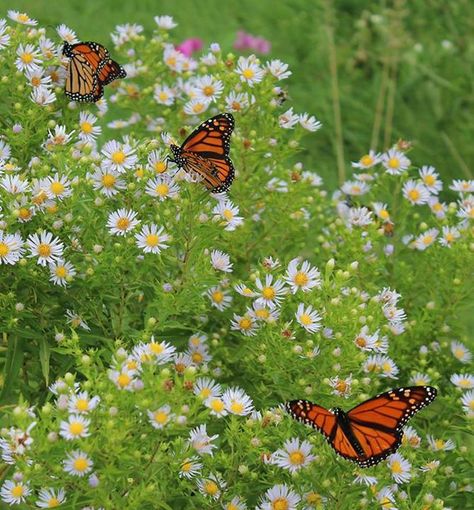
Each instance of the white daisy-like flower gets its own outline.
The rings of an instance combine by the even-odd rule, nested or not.
[[[221,475],[217,473],[212,473],[206,478],[197,480],[196,484],[200,493],[204,496],[215,500],[220,499],[222,492],[226,488],[226,484]]]
[[[225,97],[226,111],[239,112],[248,107],[250,103],[248,94],[240,92],[236,92],[232,90],[229,94]]]
[[[57,489],[49,488],[43,488],[39,491],[38,498],[35,505],[41,508],[54,508],[59,506],[66,501],[65,489],[61,488]]]
[[[151,179],[147,182],[145,192],[149,195],[156,198],[161,201],[166,199],[175,197],[179,192],[179,187],[176,183],[173,178],[166,174],[162,174],[155,177]]]
[[[79,42],[79,39],[77,37],[75,32],[67,26],[64,24],[60,24],[62,25],[57,26],[56,31],[59,36],[63,41],[67,41],[70,44],[74,44]]]
[[[438,241],[442,246],[450,248],[455,241],[457,239],[461,237],[460,231],[455,227],[451,227],[444,225],[442,229],[441,235]]]
[[[27,240],[27,244],[30,251],[29,257],[38,257],[37,264],[44,266],[48,264],[56,261],[62,257],[64,245],[57,237],[54,237],[52,233],[44,231],[39,235],[35,233],[30,235]]]
[[[451,351],[455,357],[457,359],[463,363],[468,363],[472,360],[472,355],[468,348],[463,344],[460,342],[455,341],[451,342]]]
[[[344,378],[337,376],[329,379],[329,386],[333,389],[332,393],[335,395],[346,398],[350,396],[352,388],[352,375],[349,375],[349,377]]]
[[[376,498],[380,506],[384,510],[398,510],[395,504],[395,499],[393,491],[390,487],[384,487],[376,494]]]
[[[404,183],[402,192],[404,197],[413,205],[421,205],[427,203],[430,197],[430,194],[426,187],[421,183],[410,179]]]
[[[353,482],[355,484],[365,485],[369,487],[374,486],[378,483],[378,479],[376,477],[368,475],[361,473],[359,473],[356,477]]]
[[[275,59],[265,63],[268,70],[273,76],[279,80],[283,80],[288,78],[292,73],[289,69],[289,65],[277,59]]]
[[[248,336],[253,336],[256,334],[257,326],[257,322],[255,318],[252,314],[247,313],[242,316],[240,316],[234,313],[233,318],[231,322],[231,329],[234,330],[240,331],[243,335]]]
[[[474,375],[468,374],[453,374],[450,379],[451,382],[458,387],[462,389],[473,389],[474,387]]]
[[[90,412],[96,408],[100,401],[100,396],[89,397],[88,391],[83,391],[81,392],[72,394],[69,398],[68,408],[69,412],[77,414],[86,414]]]
[[[109,370],[109,378],[115,385],[119,390],[134,391],[134,385],[136,381],[134,377],[136,373],[136,369],[130,370],[123,367],[122,366],[121,370]]]
[[[236,291],[236,292],[245,297],[250,298],[257,297],[258,295],[257,293],[244,284],[237,284],[233,287]]]
[[[217,204],[212,211],[214,220],[219,222],[220,224],[225,225],[224,229],[228,231],[233,231],[239,226],[243,224],[243,218],[239,214],[239,208],[230,201],[228,200],[220,200]]]
[[[420,386],[429,385],[431,381],[431,377],[427,374],[421,373],[422,372],[417,372],[411,376],[409,381],[412,385],[416,386]]]
[[[183,111],[188,115],[199,115],[204,112],[208,109],[211,103],[210,99],[200,98],[194,98],[187,102],[183,107]]]
[[[316,457],[311,454],[312,446],[308,441],[301,441],[301,445],[299,438],[293,438],[285,441],[283,448],[278,450],[271,454],[270,463],[274,464],[284,469],[287,469],[290,473],[294,473],[310,464]]]
[[[241,388],[236,387],[228,389],[223,393],[222,398],[226,409],[229,413],[241,416],[245,416],[251,413],[254,409],[253,403],[250,397],[241,389]]]
[[[299,495],[288,487],[286,484],[277,484],[267,490],[260,503],[257,510],[276,510],[279,508],[286,510],[296,510],[297,506],[301,499]]]
[[[430,166],[422,166],[419,171],[420,177],[426,189],[432,194],[436,195],[442,190],[443,186],[442,182],[439,178],[439,174],[436,172],[434,167]]]
[[[271,308],[262,303],[256,302],[252,302],[252,309],[248,308],[247,310],[247,314],[253,317],[259,321],[263,321],[269,323],[275,323],[278,319],[280,314],[280,310],[275,307]]]
[[[261,82],[263,78],[265,73],[264,69],[259,66],[258,61],[255,55],[251,55],[247,57],[240,56],[238,60],[237,65],[235,72],[239,75],[241,81],[247,84],[251,87],[255,84]]]
[[[202,378],[197,378],[193,386],[193,393],[197,396],[203,400],[213,397],[219,397],[222,393],[222,388],[220,384],[213,380],[207,377],[200,377]]]
[[[362,181],[357,180],[355,181],[346,181],[341,187],[342,192],[347,195],[354,196],[362,196],[370,191],[370,187],[367,183]]]
[[[217,250],[212,250],[211,255],[210,253],[212,267],[217,270],[228,273],[232,272],[232,268],[233,264],[230,261],[230,256],[224,252]]]
[[[162,174],[166,172],[168,168],[168,164],[166,152],[162,150],[153,150],[148,156],[148,161],[147,168],[151,170],[157,174]]]
[[[70,475],[82,477],[91,472],[93,468],[93,462],[87,454],[79,450],[75,450],[67,454],[67,458],[63,462],[64,471]]]
[[[221,95],[223,91],[224,87],[223,82],[217,79],[211,75],[207,75],[199,77],[195,82],[193,89],[194,97],[197,99],[203,99],[209,101],[216,101]]]
[[[90,420],[79,414],[73,414],[68,416],[67,420],[61,421],[60,426],[60,435],[67,440],[73,440],[90,436],[89,430]]]
[[[50,276],[50,281],[57,285],[65,287],[68,283],[70,279],[76,275],[76,271],[73,265],[69,262],[62,259],[57,259],[59,260],[54,261],[49,264]]]
[[[171,411],[171,407],[168,405],[164,405],[154,411],[147,410],[147,414],[151,424],[155,429],[162,429],[173,419],[174,415]]]
[[[397,323],[406,320],[406,314],[403,308],[398,308],[391,304],[388,303],[383,305],[382,310],[386,318],[391,322]]]
[[[10,39],[10,34],[6,33],[7,28],[7,24],[5,19],[0,19],[0,50],[1,50],[9,46],[11,38]]]
[[[180,478],[184,478],[191,479],[196,476],[200,474],[203,467],[203,465],[199,460],[198,456],[194,456],[189,458],[185,458],[182,463],[180,468],[179,475]]]
[[[402,455],[398,453],[394,453],[388,457],[387,462],[389,468],[391,472],[393,478],[397,484],[410,482],[411,477],[411,471],[412,467],[409,461],[405,459]]]
[[[31,494],[31,490],[28,484],[21,481],[6,480],[3,484],[0,490],[0,498],[6,503],[10,505],[19,504],[24,503],[26,498]]]
[[[430,229],[421,234],[415,239],[413,243],[415,248],[421,251],[423,251],[433,244],[436,240],[439,233],[438,229],[434,228]]]
[[[45,106],[52,103],[56,101],[56,95],[53,91],[48,88],[43,86],[34,87],[30,95],[31,100],[35,103],[41,106]]]
[[[390,222],[390,214],[388,210],[388,207],[386,203],[378,202],[373,202],[372,205],[375,215],[379,218],[384,222]]]
[[[208,289],[207,294],[210,300],[212,305],[220,311],[222,311],[229,307],[233,300],[232,296],[228,292],[224,290],[219,286],[215,286]]]
[[[43,35],[41,35],[38,41],[39,48],[42,54],[45,59],[50,60],[54,58],[57,54],[57,47],[56,43],[51,40],[52,39],[47,38]]]
[[[121,190],[126,189],[126,182],[120,178],[119,172],[110,168],[97,168],[94,173],[90,176],[93,181],[93,188],[100,191],[103,194],[109,198],[117,194]]]
[[[165,30],[170,30],[174,28],[178,25],[171,16],[165,15],[163,16],[156,16],[155,15],[154,20],[158,27]]]
[[[470,417],[474,417],[474,391],[470,389],[470,391],[465,392],[461,399],[462,404],[464,412]]]
[[[69,309],[66,309],[67,324],[68,323],[74,328],[80,327],[85,330],[90,332],[90,328],[88,325],[82,318],[82,317],[73,311]]]
[[[382,377],[396,379],[398,374],[399,370],[395,363],[392,359],[385,355],[380,354],[376,354],[368,357],[364,363],[363,368],[364,372],[369,373],[373,373],[378,374]]]
[[[9,18],[18,23],[26,25],[33,26],[37,25],[37,20],[30,18],[26,13],[22,13],[18,11],[14,10],[8,10],[7,14]]]
[[[102,132],[101,126],[96,125],[98,118],[89,112],[81,111],[79,119],[79,131],[78,135],[79,139],[89,142],[93,142]]]
[[[238,496],[234,496],[231,501],[227,503],[223,503],[223,509],[226,510],[247,510],[247,506],[245,502]]]
[[[28,181],[19,177],[18,175],[4,175],[0,180],[0,185],[6,192],[14,195],[24,193],[29,190],[30,185]]]
[[[31,68],[26,70],[25,75],[27,79],[29,85],[33,87],[49,87],[51,84],[51,77],[43,74],[44,70],[40,67]]]
[[[422,465],[419,469],[423,472],[428,472],[436,470],[439,466],[440,465],[440,461],[438,460],[434,460],[432,461],[431,461]]]
[[[296,320],[304,329],[310,333],[314,333],[318,331],[321,327],[321,317],[319,313],[310,305],[305,307],[304,303],[300,303],[295,314]]]
[[[405,445],[409,446],[413,448],[419,448],[421,443],[421,439],[417,432],[412,426],[409,425],[404,427],[402,440],[402,444]]]
[[[174,103],[176,95],[175,90],[170,87],[164,84],[160,84],[155,86],[154,91],[154,97],[155,101],[159,104],[170,106]]]
[[[347,221],[349,225],[359,227],[363,227],[372,223],[372,211],[365,207],[351,207],[348,211]]]
[[[11,234],[7,233],[0,229],[0,264],[8,264],[13,265],[19,261],[22,256],[24,251],[23,246],[23,241],[19,233]]]
[[[160,227],[153,223],[148,225],[144,225],[139,233],[135,234],[136,245],[146,253],[159,254],[164,249],[170,246],[166,243],[170,240],[170,236],[164,231],[164,227]]]
[[[381,154],[377,153],[373,150],[370,150],[368,154],[363,155],[358,162],[352,162],[351,164],[353,168],[362,169],[367,169],[371,168],[381,162]]]
[[[113,169],[120,173],[123,173],[127,170],[134,168],[138,160],[134,149],[129,144],[125,143],[124,144],[120,143],[115,140],[111,140],[105,144],[101,151],[105,158],[102,163],[103,167]]]
[[[354,339],[354,342],[357,347],[363,351],[368,351],[375,350],[377,345],[378,337],[378,331],[372,335],[369,334],[369,329],[367,325],[364,325]]]
[[[381,161],[382,165],[386,168],[386,172],[392,175],[399,175],[408,169],[412,162],[404,155],[404,153],[392,148],[386,153],[381,156]]]
[[[273,282],[274,278],[272,274],[267,274],[265,277],[265,281],[263,282],[258,278],[256,279],[255,284],[259,292],[259,297],[257,298],[257,302],[271,308],[280,304],[282,298],[287,292],[283,280],[277,279]]]
[[[10,145],[5,142],[4,140],[0,140],[0,161],[2,161],[2,163],[10,158],[11,154],[11,150]]]
[[[300,268],[300,260],[296,258],[291,260],[288,266],[285,278],[286,283],[290,286],[292,294],[295,294],[298,290],[302,290],[303,292],[307,292],[314,288],[321,288],[321,276],[318,268],[312,267],[308,261],[303,261]]]
[[[48,130],[48,137],[44,144],[44,146],[47,150],[51,150],[54,146],[64,146],[71,141],[74,131],[67,133],[66,130],[66,126],[60,125],[56,125],[53,132]]]
[[[304,113],[299,115],[299,124],[306,130],[312,132],[314,132],[322,128],[322,123],[319,121],[313,116],[311,116],[307,113]]]
[[[300,116],[299,115],[294,113],[293,111],[293,107],[292,107],[279,116],[279,126],[285,129],[290,129],[294,127],[299,121],[300,120]]]
[[[37,68],[41,62],[41,56],[37,49],[34,45],[30,44],[25,45],[20,44],[17,49],[16,53],[18,57],[15,61],[15,65],[19,71],[25,72],[29,70]]]
[[[433,451],[449,451],[454,450],[456,446],[453,440],[452,439],[442,440],[444,439],[435,438],[431,435],[427,435],[427,440],[430,447]]]
[[[48,198],[55,200],[62,200],[67,197],[71,196],[72,192],[71,187],[71,182],[65,174],[60,176],[57,172],[52,176],[47,176],[47,186],[46,191]]]
[[[449,189],[461,193],[473,193],[474,191],[474,180],[454,180],[449,188]]]
[[[111,233],[115,235],[122,236],[134,229],[140,222],[137,218],[137,213],[131,210],[122,208],[109,214],[107,225]]]
[[[210,397],[204,401],[205,406],[210,410],[210,414],[219,418],[226,416],[229,414],[222,397],[218,396],[214,397]]]
[[[447,207],[445,203],[439,201],[438,197],[431,195],[428,201],[428,205],[435,216],[439,219],[443,219],[446,217]]]
[[[213,456],[213,450],[218,446],[212,443],[219,437],[218,434],[210,436],[207,433],[207,427],[205,423],[191,430],[187,441],[190,446],[196,450],[199,455],[203,455],[207,454]]]

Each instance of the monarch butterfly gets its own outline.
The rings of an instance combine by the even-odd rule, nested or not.
[[[329,410],[305,400],[294,400],[286,403],[285,408],[293,418],[313,427],[323,434],[336,453],[344,458],[356,463],[363,468],[374,466],[396,451],[400,445],[403,435],[402,428],[408,420],[422,408],[431,403],[437,395],[437,390],[429,386],[415,386],[411,387],[393,389],[368,400],[346,412],[339,408]]]
[[[65,92],[68,97],[73,100],[83,102],[97,102],[103,95],[103,86],[116,79],[126,77],[126,72],[119,64],[110,58],[108,50],[100,44],[93,42],[82,42],[72,45],[65,40],[61,53],[70,59],[66,77]]]
[[[202,177],[204,184],[208,190],[218,193],[227,191],[233,181],[235,172],[233,164],[229,157],[230,145],[230,137],[234,127],[234,117],[229,113],[222,113],[205,121],[189,135],[180,147],[173,145],[169,146],[175,159],[168,159],[188,172],[195,173]]]

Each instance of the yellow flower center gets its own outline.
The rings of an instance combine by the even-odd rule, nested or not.
[[[162,425],[168,422],[168,415],[166,412],[162,411],[159,411],[154,414],[154,420],[158,423]]]
[[[200,112],[204,111],[205,105],[202,103],[197,103],[195,104],[194,104],[192,109],[194,113],[202,113]]]
[[[365,154],[360,160],[360,164],[364,166],[369,166],[373,164],[373,160],[374,161],[372,156],[368,154]]]
[[[241,104],[235,101],[233,101],[231,106],[234,111],[240,111],[242,107],[241,108]]]
[[[87,411],[89,407],[89,404],[88,400],[84,399],[78,399],[76,402],[75,406],[78,411]]]
[[[299,286],[303,286],[307,284],[309,281],[308,275],[304,272],[300,272],[302,271],[298,272],[297,272],[294,278],[294,283]]]
[[[443,449],[445,447],[445,443],[444,440],[440,439],[436,439],[438,440],[435,440],[435,445],[437,449]]]
[[[58,207],[57,204],[52,204],[51,206],[47,207],[46,211],[47,210],[50,214],[53,214],[57,212],[58,211]]]
[[[319,494],[314,492],[311,492],[306,495],[306,501],[311,505],[315,506],[318,504],[322,503],[322,499],[320,495]]]
[[[58,195],[62,194],[64,192],[65,188],[64,184],[58,181],[56,181],[51,183],[50,188],[53,194]]]
[[[234,400],[233,400],[230,407],[231,411],[236,414],[239,414],[243,412],[244,408],[243,404],[241,402]]]
[[[416,189],[413,189],[408,192],[408,196],[412,201],[416,201],[419,200],[420,196],[420,192]]]
[[[128,370],[135,370],[138,366],[138,364],[136,360],[132,360],[128,361],[126,366]]]
[[[57,266],[55,269],[55,273],[57,277],[62,278],[66,278],[67,274],[67,269],[63,266]]]
[[[161,91],[159,94],[159,100],[164,101],[168,100],[169,96],[165,91]]]
[[[121,164],[125,161],[126,155],[123,151],[120,150],[113,153],[112,152],[111,158],[113,162],[117,164]]]
[[[305,458],[304,454],[300,451],[294,451],[296,452],[292,452],[289,456],[289,459],[292,465],[300,465],[304,463],[305,459]]]
[[[224,296],[223,292],[217,290],[212,293],[212,298],[214,302],[218,303],[218,304],[222,302],[224,298]]]
[[[202,354],[198,352],[194,352],[191,357],[193,362],[198,364],[203,362],[203,356]]]
[[[224,404],[222,400],[216,398],[211,401],[210,406],[214,411],[219,413],[223,411],[224,409]]]
[[[32,200],[35,205],[39,205],[43,203],[47,198],[47,196],[46,192],[42,190],[42,191],[39,192]]]
[[[203,400],[208,398],[211,394],[211,390],[208,388],[204,388],[200,391],[199,395]]]
[[[251,79],[253,78],[255,74],[253,70],[254,69],[248,68],[244,70],[243,69],[242,75],[247,79]]]
[[[474,399],[470,401],[468,406],[469,408],[470,409],[474,411]]]
[[[342,393],[346,392],[348,388],[348,384],[343,380],[338,380],[338,381],[335,386],[335,388],[338,392]]]
[[[430,245],[433,241],[433,236],[429,235],[426,235],[423,239],[423,243],[426,245]]]
[[[87,458],[83,457],[79,457],[74,460],[73,466],[76,471],[80,472],[85,471],[88,467],[89,464]]]
[[[233,219],[234,215],[234,214],[231,210],[227,209],[225,209],[222,214],[223,215],[225,219],[229,221]]]
[[[258,318],[263,319],[268,319],[270,315],[270,313],[268,309],[264,308],[260,308],[255,311],[255,314]]]
[[[276,498],[272,503],[272,510],[288,510],[289,506],[288,501],[286,498]]]
[[[226,506],[226,510],[239,510],[239,509],[236,505],[231,502]]]
[[[121,388],[123,388],[129,385],[131,381],[131,377],[128,374],[122,373],[118,376],[117,381],[117,382]]]
[[[379,212],[379,216],[384,220],[389,218],[389,212],[385,209],[381,209]]]
[[[93,124],[89,122],[85,121],[81,123],[80,127],[83,133],[90,134],[93,130]]]
[[[204,485],[203,488],[205,493],[211,496],[215,496],[218,492],[219,490],[218,486],[215,482],[211,480],[207,480]]]
[[[393,157],[389,159],[387,165],[388,163],[389,168],[394,169],[399,168],[400,164],[400,160],[396,157]]]
[[[146,237],[146,242],[147,246],[151,247],[155,247],[158,246],[160,239],[158,235],[154,234],[148,234]]]
[[[380,505],[381,503],[382,508],[392,508],[392,503],[388,497],[384,497],[384,498],[380,500]]]
[[[70,425],[69,430],[72,435],[75,436],[82,434],[84,430],[84,426],[82,423],[78,422],[72,422]]]
[[[355,193],[360,193],[361,190],[360,186],[356,185],[353,185],[352,188],[352,192]]]
[[[447,233],[445,236],[445,240],[449,243],[453,242],[455,238],[453,234],[451,233]]]
[[[34,87],[38,87],[41,83],[41,79],[36,76],[33,76],[31,80],[31,85]]]
[[[366,339],[362,337],[357,337],[355,341],[356,345],[359,347],[366,347],[367,343]]]
[[[51,255],[52,251],[51,247],[49,244],[41,243],[38,247],[38,252],[41,257],[48,257]]]
[[[391,367],[390,363],[386,362],[382,364],[382,370],[385,372],[390,372],[392,371],[392,367]]]
[[[163,352],[164,348],[165,347],[161,344],[154,342],[150,342],[149,345],[150,350],[156,355],[160,354]]]
[[[22,220],[26,220],[30,218],[32,214],[30,210],[28,208],[22,207],[19,211],[19,216]]]
[[[189,472],[192,468],[192,463],[190,462],[186,462],[182,465],[181,470],[184,472]]]
[[[270,300],[274,299],[276,295],[276,292],[273,287],[267,286],[268,287],[264,287],[262,291],[262,295],[265,299]]]
[[[60,501],[55,497],[53,497],[49,499],[47,503],[48,504],[48,508],[54,508],[59,506],[60,505]]]
[[[117,220],[116,227],[121,230],[125,230],[129,228],[131,223],[129,219],[126,217],[122,217]]]
[[[399,474],[403,472],[403,470],[400,462],[398,461],[394,461],[391,466],[391,471],[396,474]]]
[[[110,174],[104,174],[101,179],[101,181],[104,187],[109,188],[113,187],[114,186],[116,182],[116,178],[114,175]]]
[[[438,212],[442,210],[442,204],[438,202],[432,205],[432,209],[436,212]]]
[[[166,64],[171,67],[176,65],[177,62],[175,57],[168,57],[166,61]]]
[[[203,89],[203,91],[204,95],[208,96],[212,96],[214,93],[215,92],[214,87],[210,86],[205,86]]]
[[[244,330],[248,330],[251,329],[252,325],[252,321],[248,317],[244,317],[239,321],[239,325],[240,329]]]
[[[154,164],[154,168],[157,174],[158,173],[163,173],[166,171],[167,167],[166,163],[162,161],[158,161]]]
[[[20,498],[24,493],[24,488],[23,486],[18,484],[11,489],[11,493],[13,497],[18,498]]]
[[[27,52],[28,53],[23,53],[21,56],[21,60],[26,64],[30,64],[33,60],[33,56],[32,54]]]
[[[0,242],[0,257],[4,257],[9,254],[10,250],[10,248],[6,243],[2,242]]]
[[[309,314],[305,313],[304,313],[300,315],[300,321],[304,326],[308,326],[309,325],[313,322]]]
[[[165,197],[169,192],[169,186],[165,183],[161,183],[156,186],[155,191],[160,197]]]
[[[432,175],[426,175],[423,179],[424,183],[428,186],[431,186],[435,184],[436,182],[436,178]]]

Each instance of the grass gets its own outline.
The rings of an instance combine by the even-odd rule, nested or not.
[[[225,51],[231,51],[237,29],[242,29],[269,39],[272,44],[272,57],[282,59],[291,65],[293,74],[287,83],[293,107],[298,111],[307,111],[316,115],[324,124],[324,130],[307,140],[302,159],[309,167],[320,172],[333,186],[350,172],[350,161],[356,159],[371,147],[382,151],[401,138],[414,141],[413,159],[419,164],[433,164],[444,178],[472,178],[472,162],[474,158],[472,106],[474,102],[474,41],[470,36],[474,29],[474,7],[470,0],[447,2],[443,0],[398,0],[377,2],[366,0],[283,0],[279,2],[242,0],[238,2],[175,0],[128,2],[117,3],[113,0],[71,0],[64,2],[45,0],[18,0],[14,5],[50,27],[50,37],[56,24],[65,23],[76,30],[80,38],[108,43],[110,33],[118,23],[133,22],[143,24],[148,31],[154,27],[153,15],[170,14],[177,20],[179,37],[200,37],[207,43],[218,41]]]

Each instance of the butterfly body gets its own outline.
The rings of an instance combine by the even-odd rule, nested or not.
[[[90,41],[71,44],[65,40],[62,51],[63,55],[69,58],[69,64],[67,70],[65,89],[66,96],[75,101],[82,102],[96,102],[103,96],[104,90],[104,86],[117,79],[126,77],[126,72],[118,63],[111,59],[108,50],[100,44]]]
[[[403,425],[419,410],[432,402],[436,396],[438,390],[429,386],[416,386],[404,388],[397,388],[381,394],[360,404],[347,412],[339,408],[329,410],[305,400],[296,400],[287,402],[285,407],[292,417],[314,428],[323,434],[337,454],[357,464],[361,467],[370,467],[379,463],[397,450],[401,443],[403,435]]]
[[[181,146],[171,145],[170,149],[173,154],[173,159],[169,159],[189,173],[199,176],[207,189],[215,193],[226,192],[233,181],[235,172],[232,162],[229,157],[230,147],[230,137],[234,127],[234,120],[232,115],[228,113],[223,113],[207,120],[191,133]]]

